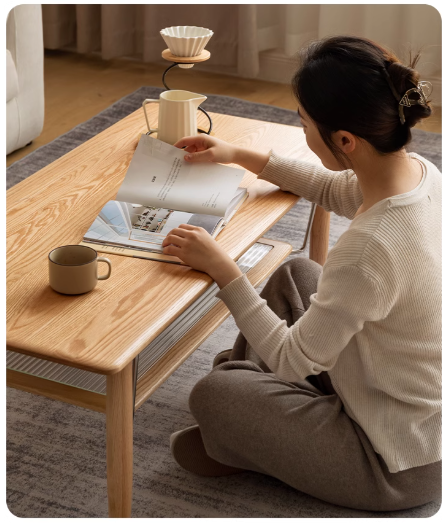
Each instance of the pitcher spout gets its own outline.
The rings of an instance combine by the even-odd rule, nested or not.
[[[193,98],[190,100],[194,105],[197,109],[199,106],[199,105],[203,103],[207,98],[206,96],[194,93],[194,98]]]

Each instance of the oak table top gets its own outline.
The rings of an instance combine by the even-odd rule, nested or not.
[[[78,296],[67,296],[56,293],[48,285],[48,253],[57,246],[80,243],[85,233],[106,202],[115,198],[136,147],[140,134],[145,132],[144,114],[141,108],[7,191],[7,349],[103,374],[113,374],[120,371],[213,282],[209,275],[184,266],[105,253],[112,262],[112,275],[108,281],[100,281],[92,292]],[[256,179],[256,174],[247,171],[240,185],[248,188],[249,198],[216,239],[235,261],[300,199],[270,183]],[[214,126],[214,135],[232,143],[264,152],[274,148],[278,154],[318,162],[316,157],[307,147],[302,129],[290,126],[210,113]],[[157,108],[148,108],[152,120],[156,119]]]

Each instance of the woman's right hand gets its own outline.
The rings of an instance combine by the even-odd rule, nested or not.
[[[237,147],[222,140],[206,134],[201,134],[201,135],[185,137],[173,145],[178,148],[185,147],[185,160],[191,162],[211,162],[228,164],[235,163]]]

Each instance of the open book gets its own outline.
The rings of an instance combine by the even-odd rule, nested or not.
[[[115,200],[107,202],[85,235],[81,244],[93,247],[98,251],[177,263],[182,263],[179,258],[163,254],[162,243],[169,231],[185,223],[204,228],[214,239],[233,216],[248,196],[247,189],[239,186],[245,171],[215,163],[189,163],[184,160],[185,152],[166,143],[146,135],[142,135],[126,174]]]

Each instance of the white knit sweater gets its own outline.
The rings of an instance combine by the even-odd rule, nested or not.
[[[292,382],[327,370],[348,415],[364,429],[376,452],[382,456],[391,473],[441,460],[442,303],[441,254],[441,174],[433,164],[417,154],[411,154],[423,164],[424,174],[419,186],[410,192],[383,199],[355,218],[355,214],[362,202],[362,194],[354,171],[334,172],[309,163],[279,157],[271,150],[270,160],[258,177],[317,204],[330,211],[354,220],[329,253],[319,279],[317,292],[310,297],[311,306],[291,328],[271,310],[243,274],[219,291],[217,295],[229,308],[239,328],[252,347],[279,378]]]

